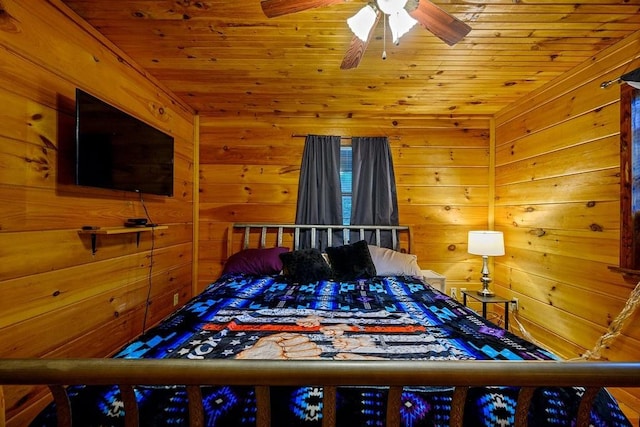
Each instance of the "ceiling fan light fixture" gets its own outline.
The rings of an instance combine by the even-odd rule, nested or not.
[[[372,31],[377,19],[377,14],[376,12],[371,4],[368,4],[362,8],[353,16],[347,19],[347,23],[352,32],[361,40],[365,43],[369,38],[370,31]]]
[[[405,6],[406,6],[407,0],[377,0],[377,4],[380,10],[387,15],[392,15],[404,10]]]
[[[418,23],[450,46],[455,45],[471,31],[471,27],[465,23],[428,0],[370,0],[368,4],[347,20],[348,25],[354,35],[346,52],[340,67],[344,70],[356,68],[362,59],[371,39],[375,27],[380,19],[384,17],[383,49],[382,58],[386,59],[387,28],[391,30],[393,43],[398,45],[401,37],[409,31]],[[303,0],[262,0],[262,2],[282,2],[294,4]],[[346,0],[304,0],[308,1],[342,1]]]

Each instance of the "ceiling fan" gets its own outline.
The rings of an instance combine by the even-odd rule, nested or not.
[[[358,66],[368,45],[376,25],[382,16],[388,18],[394,43],[416,23],[420,24],[450,46],[454,45],[467,35],[471,29],[468,25],[450,14],[428,0],[372,0],[355,15],[347,20],[349,27],[355,32],[341,65],[341,69],[352,69]],[[265,15],[270,18],[334,4],[344,3],[348,0],[261,0],[262,9]],[[383,59],[387,54],[383,53]]]

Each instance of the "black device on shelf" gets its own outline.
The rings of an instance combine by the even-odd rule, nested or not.
[[[123,226],[128,227],[144,227],[148,226],[148,220],[145,218],[131,218],[126,220]]]
[[[147,224],[148,221],[147,218],[130,218],[125,222],[132,223],[139,225],[143,225]]]
[[[133,191],[148,194],[173,196],[174,158],[174,138],[115,107],[79,89],[76,89],[76,140],[75,181],[77,185],[127,191]]]

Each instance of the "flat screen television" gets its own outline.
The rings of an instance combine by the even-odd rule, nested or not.
[[[115,107],[79,89],[76,89],[76,142],[75,181],[76,185],[167,196],[173,196],[174,157],[174,138]]]

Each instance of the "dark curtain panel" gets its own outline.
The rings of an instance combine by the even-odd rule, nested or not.
[[[307,135],[301,166],[299,183],[296,218],[296,224],[338,225],[342,224],[342,208],[340,178],[340,136]],[[302,248],[311,247],[310,238],[310,233],[303,233],[300,242]],[[315,247],[322,250],[324,246],[323,242],[327,240],[325,233],[318,233]],[[334,233],[332,246],[342,244],[342,239],[339,233]]]
[[[398,225],[398,212],[394,170],[390,147],[386,137],[352,137],[353,166],[353,179],[352,202],[351,224],[358,225]],[[382,243],[386,245],[390,244],[391,233],[381,236]],[[375,243],[375,237],[370,232],[367,238],[369,243]]]

